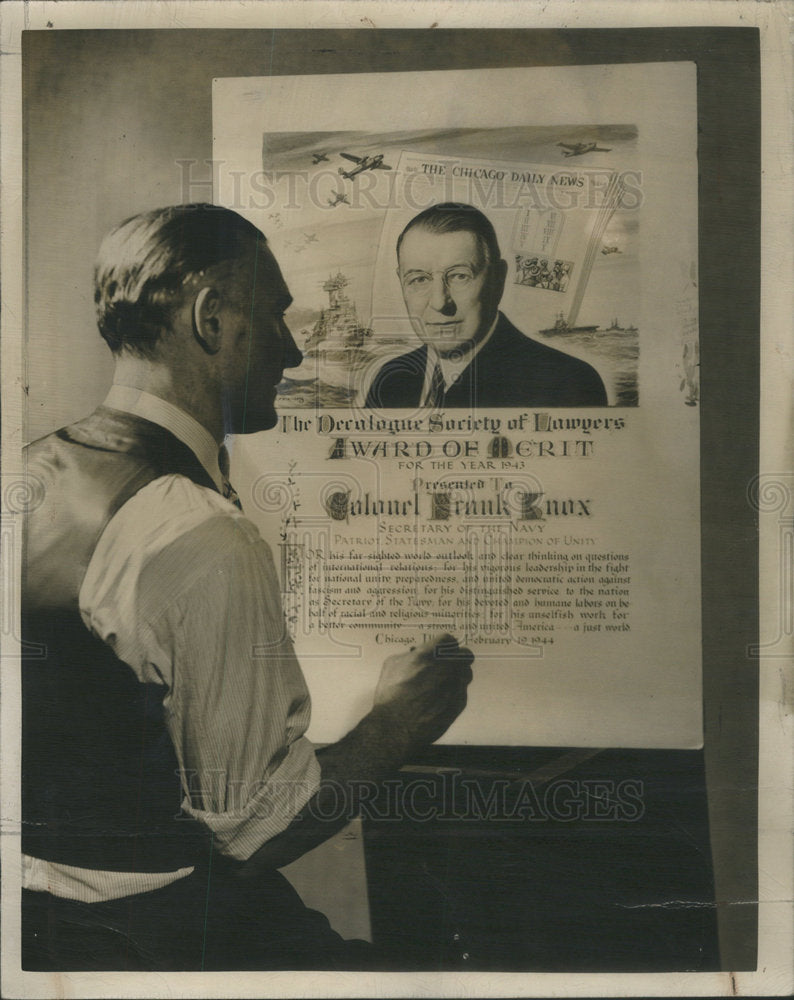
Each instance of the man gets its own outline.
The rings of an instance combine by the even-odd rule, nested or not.
[[[282,316],[292,299],[262,233],[235,213],[208,205],[185,205],[139,215],[119,225],[102,243],[94,280],[99,330],[116,357],[114,384],[103,405],[86,418],[29,446],[26,466],[44,499],[27,520],[23,599],[23,967],[34,969],[356,968],[362,957],[333,933],[322,915],[307,910],[276,869],[342,827],[365,789],[443,732],[464,707],[472,657],[448,636],[385,661],[370,712],[341,742],[318,751],[303,736],[309,722],[309,696],[285,628],[271,552],[241,511],[228,481],[221,444],[225,435],[266,430],[276,425],[275,396],[282,372],[302,359]]]
[[[410,221],[397,240],[398,276],[410,321],[424,346],[387,362],[376,375],[365,398],[367,408],[416,407],[552,406],[557,407],[607,406],[607,396],[601,379],[592,366],[523,335],[499,310],[508,268],[501,256],[496,235],[490,221],[474,207],[451,202],[429,207]]]

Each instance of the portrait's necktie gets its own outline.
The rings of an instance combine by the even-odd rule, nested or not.
[[[434,367],[430,385],[426,400],[426,406],[433,408],[437,408],[442,404],[445,391],[445,385],[439,362],[437,361]]]
[[[222,445],[218,454],[218,463],[222,478],[222,488],[223,496],[231,502],[240,510],[242,510],[242,506],[238,495],[234,489],[229,479],[230,461],[228,451],[225,445]]]

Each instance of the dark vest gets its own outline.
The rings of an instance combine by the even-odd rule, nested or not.
[[[208,854],[209,836],[205,829],[181,813],[182,792],[176,755],[164,722],[165,686],[141,683],[130,667],[85,627],[78,610],[78,594],[94,549],[106,525],[121,506],[146,484],[163,475],[177,473],[213,490],[216,486],[191,451],[174,436],[154,423],[102,406],[88,418],[37,441],[26,449],[27,470],[43,501],[27,515],[22,590],[23,669],[22,674],[22,851],[37,858],[89,868],[122,871],[166,871],[196,863]]]

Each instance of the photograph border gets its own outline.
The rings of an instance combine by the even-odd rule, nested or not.
[[[24,437],[24,193],[22,186],[21,56],[24,30],[131,29],[216,30],[272,27],[281,30],[467,29],[557,31],[581,58],[585,32],[603,29],[597,62],[619,61],[632,29],[676,35],[694,56],[678,51],[669,58],[698,61],[701,128],[701,178],[700,231],[712,244],[701,247],[702,441],[721,445],[702,452],[704,631],[704,690],[707,732],[719,732],[718,766],[733,782],[711,805],[711,824],[724,838],[726,859],[737,874],[733,912],[723,947],[740,954],[756,899],[759,907],[758,971],[666,975],[466,974],[267,973],[221,974],[39,974],[19,972],[18,916],[19,800],[14,774],[19,767],[16,602],[5,601],[2,641],[3,991],[6,996],[47,996],[66,987],[81,996],[321,996],[412,995],[586,995],[781,995],[792,987],[791,864],[791,708],[784,693],[791,690],[791,580],[786,533],[794,504],[791,422],[791,91],[790,4],[641,2],[633,5],[558,1],[542,9],[487,2],[453,11],[441,4],[310,2],[300,5],[265,0],[240,7],[208,3],[7,3],[2,11],[2,241],[3,505],[6,578],[19,571],[19,543],[14,520],[26,486],[19,456]],[[728,34],[757,29],[760,63],[734,63]],[[759,834],[759,880],[739,870],[740,860],[755,854],[755,829]],[[726,49],[698,50],[708,33],[725,29]],[[758,812],[747,794],[738,813],[733,788],[759,788]],[[718,350],[723,330],[747,331],[730,339],[730,351]],[[703,124],[727,123],[730,112],[735,125],[710,131]],[[726,94],[747,102],[739,110]]]

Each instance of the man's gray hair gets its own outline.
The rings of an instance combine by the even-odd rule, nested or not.
[[[180,302],[185,284],[192,278],[213,267],[242,258],[266,242],[261,232],[236,212],[209,204],[186,204],[158,209],[129,218],[113,229],[103,240],[99,250],[94,276],[94,298],[99,331],[115,354],[127,350],[140,356],[151,356],[159,340],[170,329],[173,310]]]
[[[475,236],[486,265],[494,263],[502,257],[494,228],[489,219],[475,207],[464,203],[447,202],[434,205],[422,211],[408,223],[398,238],[396,247],[398,259],[401,244],[406,234],[418,226],[429,232],[439,234],[463,231],[471,233]]]

